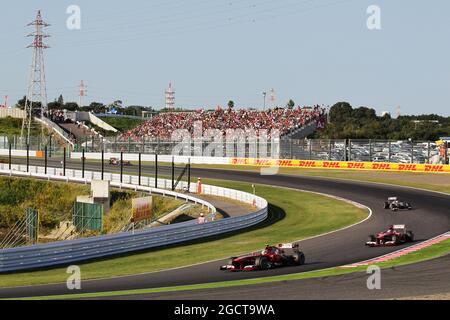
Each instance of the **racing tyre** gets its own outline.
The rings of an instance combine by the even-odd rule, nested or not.
[[[406,237],[407,241],[412,242],[414,242],[414,235],[412,231],[408,231],[406,234]]]
[[[293,253],[293,258],[295,265],[303,265],[305,262],[305,256],[303,252]]]
[[[368,242],[375,242],[376,241],[376,237],[374,235],[370,235],[368,238]]]
[[[235,257],[231,257],[228,262],[228,265],[233,265],[234,258],[235,259],[237,258]]]
[[[255,263],[255,267],[261,270],[265,270],[269,268],[269,263],[266,257],[262,256],[260,256],[256,258]]]
[[[388,202],[384,202],[383,208],[386,209],[390,208],[389,207],[389,203]]]
[[[395,235],[392,236],[392,241],[394,244],[398,244],[399,243],[398,240],[397,236]]]

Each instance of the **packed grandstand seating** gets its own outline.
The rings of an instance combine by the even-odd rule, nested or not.
[[[56,110],[49,110],[48,112],[44,112],[44,116],[48,118],[52,121],[56,123],[60,123],[71,122],[66,116],[65,111],[61,110]]]
[[[290,109],[286,108],[277,108],[264,111],[249,110],[245,109],[236,110],[229,108],[225,110],[220,108],[214,111],[207,111],[201,110],[194,112],[162,113],[156,116],[135,128],[122,134],[119,139],[124,140],[132,139],[130,140],[140,141],[143,137],[148,138],[170,139],[174,131],[178,129],[185,129],[192,133],[194,129],[194,122],[201,121],[203,130],[214,129],[218,129],[224,136],[227,129],[241,129],[246,132],[250,130],[267,130],[269,133],[273,130],[279,130],[281,136],[285,135],[298,128],[299,128],[312,121],[319,121],[325,113],[325,109],[319,106],[299,108]]]

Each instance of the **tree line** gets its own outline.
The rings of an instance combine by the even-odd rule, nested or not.
[[[417,141],[435,141],[444,136],[450,136],[450,117],[445,117],[433,114],[414,116],[401,116],[393,119],[389,113],[382,116],[377,116],[376,112],[373,108],[363,107],[354,108],[347,102],[340,102],[332,106],[329,112],[329,122],[325,129],[317,131],[313,134],[312,138],[330,139],[369,139],[392,140],[406,140],[411,139]]]

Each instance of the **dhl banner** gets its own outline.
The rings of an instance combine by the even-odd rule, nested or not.
[[[410,172],[444,173],[450,173],[450,165],[417,164],[382,163],[362,162],[327,161],[305,160],[287,160],[265,159],[241,158],[230,158],[230,164],[235,165],[262,166],[270,167],[269,166],[287,167],[298,168],[321,169],[363,170],[376,171]]]

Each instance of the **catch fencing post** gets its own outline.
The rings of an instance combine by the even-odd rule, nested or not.
[[[352,161],[352,141],[353,140],[349,139],[349,157],[348,161]]]
[[[26,164],[27,170],[27,174],[29,171],[29,151],[30,147],[28,143],[27,144],[27,160]]]
[[[120,183],[124,182],[123,181],[123,152],[121,152],[120,157]]]
[[[158,188],[158,154],[155,154],[155,188]]]
[[[414,162],[414,145],[412,139],[411,141],[411,164],[415,163]]]
[[[12,166],[12,146],[10,142],[9,144],[9,170],[11,170]]]
[[[66,147],[64,147],[63,150],[63,176],[66,176]]]
[[[102,148],[101,157],[101,180],[104,180],[104,148]]]
[[[175,170],[174,157],[172,157],[172,192],[175,188],[174,180],[175,178]]]
[[[140,187],[141,183],[141,153],[139,153],[139,161],[138,176],[138,184]]]
[[[47,156],[48,149],[46,144],[44,151],[45,155],[45,174],[47,174],[47,157],[48,155]]]
[[[85,174],[85,150],[83,147],[82,152],[82,177],[84,180]]]
[[[191,161],[189,157],[188,162],[188,186],[187,191],[190,192],[191,176]]]

